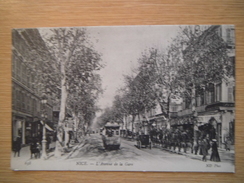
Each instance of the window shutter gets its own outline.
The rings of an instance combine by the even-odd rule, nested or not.
[[[229,102],[233,102],[233,87],[228,87],[228,100]]]

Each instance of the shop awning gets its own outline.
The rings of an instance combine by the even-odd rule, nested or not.
[[[211,118],[213,118],[219,123],[221,122],[221,118],[220,120],[221,114],[218,112],[220,111],[213,111],[209,112],[205,112],[204,114],[198,116],[198,122],[203,124],[208,123]]]
[[[221,115],[219,111],[209,111],[198,115],[197,118],[198,125],[202,125],[208,123],[211,118],[214,118],[217,122],[218,123],[222,122],[221,121]],[[180,125],[193,124],[192,116],[185,116],[183,117],[171,118],[169,121],[171,125]]]
[[[192,124],[192,120],[190,116],[186,116],[184,117],[172,118],[169,120],[171,125],[181,125],[188,124]]]
[[[46,124],[45,123],[45,128],[49,130],[50,131],[54,131],[51,127]],[[43,125],[44,124],[43,121],[41,121],[39,122]]]

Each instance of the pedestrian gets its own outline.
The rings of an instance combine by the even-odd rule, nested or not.
[[[196,156],[197,155],[199,147],[199,142],[196,142],[196,144],[195,142],[193,146],[194,150]]]
[[[212,139],[212,153],[210,159],[210,161],[219,162],[221,161],[220,158],[218,151],[218,148],[216,139]]]
[[[203,141],[204,140],[199,140],[199,144],[198,142],[199,146],[199,155],[203,155],[202,151]]]
[[[51,139],[49,135],[47,135],[47,150],[49,150],[51,141]]]
[[[34,138],[31,144],[30,145],[30,150],[31,154],[30,158],[32,159],[34,155],[34,158],[40,158],[40,150],[38,140]]]
[[[14,142],[13,145],[14,157],[15,157],[17,153],[18,157],[20,157],[21,143],[21,138],[18,136]]]
[[[225,144],[225,148],[227,152],[229,150],[230,151],[231,142],[229,137],[226,137]]]
[[[202,160],[203,161],[207,161],[208,149],[207,143],[206,139],[203,139],[201,147],[202,155],[203,155]]]

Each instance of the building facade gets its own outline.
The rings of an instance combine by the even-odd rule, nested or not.
[[[219,145],[223,144],[228,136],[234,145],[235,107],[235,77],[234,72],[232,77],[224,78],[220,82],[216,83],[209,83],[204,92],[196,93],[195,99],[196,103],[195,110],[197,111],[193,115],[192,106],[192,99],[184,98],[181,106],[173,104],[170,105],[172,106],[170,123],[173,128],[177,128],[193,130],[198,131],[197,139],[201,136],[211,136],[211,138],[216,138]],[[218,26],[216,30],[219,36],[224,40],[227,45],[227,54],[229,58],[230,62],[235,62],[235,45],[234,26],[228,25],[224,25],[222,26]],[[194,124],[194,121],[197,121],[197,124]]]
[[[52,100],[51,95],[46,95],[47,99],[47,102],[45,106],[42,106],[41,102],[44,90],[43,89],[47,89],[45,84],[42,81],[38,72],[41,72],[43,61],[41,53],[38,52],[36,45],[42,46],[45,56],[49,55],[44,42],[41,37],[37,29],[27,29],[23,30],[19,29],[14,29],[12,32],[12,99],[12,138],[14,141],[17,136],[20,136],[22,140],[22,144],[26,144],[30,143],[31,139],[35,137],[41,136],[42,126],[40,122],[41,118],[42,110],[45,108],[47,120],[48,123],[52,123],[53,112]]]

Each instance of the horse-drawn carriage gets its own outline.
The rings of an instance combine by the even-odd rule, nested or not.
[[[151,140],[149,135],[147,135],[141,134],[143,135],[138,135],[137,140],[137,146],[140,150],[141,147],[146,147],[147,149],[147,147],[151,149],[152,145]]]

